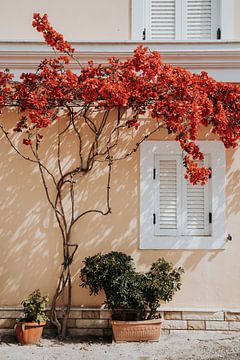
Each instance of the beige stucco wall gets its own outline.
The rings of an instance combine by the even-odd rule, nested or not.
[[[68,0],[67,2],[64,0],[23,0],[19,1],[13,0],[1,1],[0,24],[1,24],[0,41],[41,41],[42,37],[31,26],[33,12],[47,13],[52,24],[58,31],[63,33],[66,39],[70,41],[123,41],[131,39],[131,0],[87,0]],[[234,34],[230,40],[239,39],[240,35],[239,17],[240,11],[239,0],[231,0],[231,9],[230,13],[233,12],[234,26]],[[230,0],[221,0],[227,3]],[[232,17],[229,25],[232,26]],[[223,25],[228,27],[228,24]]]
[[[97,215],[89,215],[75,227],[72,241],[79,243],[80,247],[73,267],[74,282],[73,291],[73,305],[78,306],[99,305],[104,298],[98,297],[90,297],[87,290],[79,288],[79,271],[82,259],[86,256],[92,255],[98,252],[116,250],[125,252],[133,256],[139,270],[146,270],[153,261],[162,256],[185,269],[182,289],[175,297],[173,302],[169,305],[177,307],[204,308],[228,308],[235,309],[239,308],[240,289],[238,285],[240,270],[239,254],[240,250],[239,238],[240,192],[240,155],[240,150],[233,151],[229,150],[227,154],[227,165],[226,170],[227,186],[226,190],[227,196],[227,230],[233,237],[233,241],[226,244],[226,248],[222,250],[139,250],[139,153],[131,158],[114,166],[111,197],[112,203],[112,214],[105,217]],[[38,286],[43,293],[47,293],[52,296],[62,260],[61,255],[61,243],[60,234],[55,222],[52,212],[49,208],[37,170],[34,165],[24,161],[12,152],[5,140],[1,138],[0,169],[1,167],[0,182],[1,189],[0,196],[0,252],[1,256],[0,267],[0,306],[7,305],[19,305],[21,299]],[[96,205],[104,209],[105,203],[105,195],[106,173],[97,170],[77,191],[77,196],[85,202],[80,203],[79,208],[86,208]],[[55,148],[51,141],[45,141],[44,151],[53,169],[54,165]],[[68,153],[72,151],[72,143],[70,139],[66,144],[66,162],[72,161]],[[164,133],[153,138],[154,139],[167,139]],[[132,132],[127,134],[127,143],[132,141]],[[14,114],[10,118],[5,115],[5,121],[12,122]],[[46,133],[52,138],[53,133]],[[201,140],[206,137],[202,133]]]
[[[42,36],[31,27],[32,19],[32,14],[38,12],[42,14],[47,13],[50,21],[56,30],[64,34],[65,38],[69,41],[81,41],[128,40],[130,37],[130,0],[87,0],[68,0],[67,2],[64,0],[25,0],[17,1],[15,0],[5,1],[1,1],[0,24],[1,24],[0,41],[42,41]]]

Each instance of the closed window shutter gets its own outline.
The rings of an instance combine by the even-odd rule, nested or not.
[[[189,181],[183,180],[183,195],[182,222],[182,235],[209,235],[210,227],[209,222],[210,202],[209,204],[210,194],[210,181],[206,184],[204,186],[200,185],[192,185]],[[209,157],[205,156],[205,161],[198,161],[198,166],[208,166],[208,158]]]
[[[175,0],[149,0],[147,3],[148,22],[147,29],[147,38],[151,40],[159,40],[163,39],[168,40],[175,39]]]
[[[194,40],[195,39],[211,39],[212,35],[212,0],[187,0],[187,8],[186,31],[186,38]]]
[[[145,5],[145,14],[146,40],[207,40],[216,38],[217,34],[217,29],[219,25],[219,5],[218,0],[146,0]]]
[[[154,232],[156,236],[196,235],[199,236],[210,235],[209,214],[211,210],[210,198],[211,192],[211,181],[204,185],[192,185],[189,181],[184,179],[184,170],[182,162],[182,157],[179,155],[164,155],[156,154],[155,159],[155,217]],[[205,166],[209,167],[209,156],[205,155],[204,161],[197,161],[199,166]]]
[[[155,167],[156,171],[155,188],[155,210],[156,218],[155,231],[155,235],[176,235],[180,233],[180,226],[181,192],[179,178],[181,178],[181,156],[175,155],[171,156],[159,155],[155,155]]]

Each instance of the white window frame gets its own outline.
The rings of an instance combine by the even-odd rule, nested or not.
[[[213,0],[217,3],[213,6],[215,6],[215,10],[213,12],[213,20],[221,30],[221,40],[230,40],[234,39],[235,16],[234,15],[234,0]],[[131,5],[131,17],[132,21],[131,26],[131,39],[139,41],[139,40],[143,40],[143,31],[146,27],[147,15],[146,0],[132,0]],[[194,42],[192,39],[188,40],[181,37],[179,25],[176,24],[176,35],[175,40],[167,40],[171,42],[176,40],[180,40]],[[208,39],[202,41],[208,41],[217,40],[215,35],[212,40]],[[148,33],[146,39],[148,42]],[[177,1],[183,1],[179,0]]]
[[[223,249],[226,243],[225,208],[225,150],[223,144],[219,141],[198,141],[197,143],[203,153],[211,157],[212,176],[211,179],[211,200],[212,214],[211,235],[204,236],[188,235],[178,235],[174,236],[160,235],[155,235],[153,220],[153,215],[155,212],[154,205],[155,203],[154,198],[155,194],[154,187],[153,171],[154,167],[154,156],[157,154],[164,154],[171,155],[182,154],[182,151],[178,143],[174,141],[144,141],[140,147],[140,249]]]

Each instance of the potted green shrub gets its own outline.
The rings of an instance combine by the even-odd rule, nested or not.
[[[132,257],[120,252],[111,252],[106,254],[98,254],[85,258],[83,267],[80,274],[81,282],[81,286],[89,288],[91,294],[97,295],[102,289],[106,297],[105,303],[106,307],[112,310],[112,322],[113,334],[115,341],[129,341],[158,340],[160,333],[161,319],[158,312],[161,301],[170,301],[176,291],[180,289],[181,285],[181,275],[183,271],[182,267],[174,268],[172,264],[161,258],[154,262],[148,272],[144,273],[136,272]]]
[[[48,303],[48,296],[42,296],[39,289],[37,289],[26,298],[26,299],[22,301],[24,316],[20,319],[17,320],[16,326],[16,330],[17,338],[20,343],[25,345],[37,343],[40,339],[42,334],[43,328],[46,323],[48,319],[45,313],[47,303]]]

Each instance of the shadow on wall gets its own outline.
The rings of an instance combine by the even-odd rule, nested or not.
[[[0,206],[0,216],[1,220],[0,237],[0,252],[1,256],[0,269],[0,296],[2,305],[11,304],[18,304],[22,298],[31,288],[39,287],[48,292],[51,290],[46,281],[47,277],[56,278],[59,265],[59,243],[53,239],[59,236],[59,234],[54,223],[53,215],[45,201],[42,200],[44,193],[38,178],[33,171],[33,166],[29,164],[23,164],[23,161],[11,153],[5,154],[3,158],[1,155],[0,165],[1,169],[0,181],[1,185]]]
[[[43,293],[48,293],[51,297],[55,289],[62,259],[61,237],[53,213],[48,204],[36,165],[23,160],[13,152],[5,139],[1,138],[0,175],[0,185],[2,190],[0,196],[0,252],[1,256],[0,269],[0,305],[18,305],[23,298],[36,288],[40,288]],[[177,296],[180,302],[184,303],[184,297],[197,281],[197,287],[205,278],[205,274],[198,266],[211,262],[218,255],[220,251],[143,250],[139,250],[139,158],[137,153],[121,162],[116,162],[113,170],[111,188],[111,202],[112,214],[104,216],[97,214],[90,214],[85,217],[74,227],[72,239],[72,243],[79,243],[79,249],[73,265],[74,286],[73,291],[73,304],[77,306],[84,305],[98,305],[104,298],[90,297],[86,290],[79,288],[79,273],[84,257],[92,255],[98,252],[107,252],[113,250],[125,252],[133,256],[140,270],[146,270],[153,261],[162,256],[176,265],[182,266],[185,270],[183,293]],[[89,209],[96,208],[106,210],[106,184],[107,174],[106,167],[94,168],[92,173],[81,180],[76,188],[76,211],[80,212]],[[48,139],[43,146],[43,153],[50,167],[55,171],[56,163],[56,148],[54,144],[54,131],[60,130],[53,127],[48,135]],[[73,166],[78,155],[74,138],[65,139],[64,167]],[[239,203],[233,195],[229,204],[229,212],[239,213]],[[230,184],[236,181],[236,176],[240,179],[240,171],[236,169],[235,173],[229,175]],[[126,137],[127,143],[133,142],[132,134],[128,133]],[[153,139],[162,139],[167,138],[164,134]],[[237,191],[240,192],[239,180]],[[54,191],[49,184],[50,192]],[[209,281],[213,280],[209,274]]]
[[[1,146],[0,167],[0,182],[1,186],[0,201],[0,252],[1,256],[0,267],[0,291],[1,305],[19,305],[22,299],[34,289],[38,287],[44,292],[52,294],[59,268],[61,250],[59,241],[54,240],[59,237],[59,231],[56,226],[53,214],[45,200],[45,195],[37,173],[35,164],[31,164],[15,154],[5,139],[1,135],[0,142]]]

